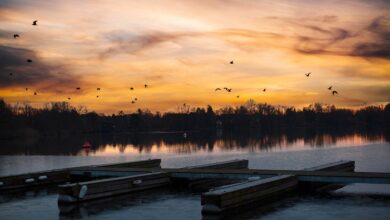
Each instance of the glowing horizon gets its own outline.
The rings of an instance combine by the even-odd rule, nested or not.
[[[383,1],[338,1],[314,2],[305,0],[289,1],[223,1],[219,0],[189,1],[168,0],[133,2],[100,0],[91,2],[71,1],[10,1],[0,1],[0,97],[9,103],[25,102],[38,106],[54,101],[66,101],[71,96],[70,103],[75,106],[82,105],[93,111],[105,113],[132,112],[139,108],[162,112],[175,110],[182,103],[204,107],[209,104],[217,108],[229,105],[243,104],[249,99],[268,104],[302,107],[317,102],[352,108],[375,104],[383,104],[390,101],[390,46],[388,41],[390,34],[389,2]],[[231,93],[213,90],[218,87],[234,88]],[[338,95],[332,96],[329,86],[338,91]],[[31,25],[33,20],[38,20],[38,26]],[[139,100],[134,104],[130,103],[135,97]],[[20,38],[13,39],[13,34],[19,34]],[[33,63],[27,63],[25,59],[32,59]],[[304,76],[308,72],[313,72],[309,77]],[[149,84],[148,88],[143,88],[143,84]],[[35,90],[39,95],[33,96]]]

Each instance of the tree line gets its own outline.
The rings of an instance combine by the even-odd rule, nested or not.
[[[11,105],[0,99],[0,138],[14,138],[24,136],[47,135],[60,135],[78,133],[115,133],[165,131],[185,131],[222,130],[226,132],[254,131],[265,133],[269,132],[278,133],[304,131],[311,132],[322,131],[334,133],[350,130],[355,131],[389,133],[390,129],[390,104],[377,106],[369,106],[356,110],[337,108],[333,105],[327,105],[316,103],[301,109],[297,109],[293,107],[275,106],[265,103],[257,103],[251,99],[242,105],[233,107],[229,106],[215,110],[209,105],[205,108],[198,107],[192,108],[188,105],[184,104],[178,107],[177,111],[163,113],[157,112],[153,113],[146,109],[139,109],[132,113],[126,114],[122,111],[111,115],[99,114],[82,107],[75,107],[66,102],[51,102],[40,108],[35,108],[27,104],[17,104]]]

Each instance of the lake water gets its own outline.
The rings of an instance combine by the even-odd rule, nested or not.
[[[92,136],[33,139],[20,141],[0,141],[0,175],[4,175],[75,166],[130,161],[152,158],[162,158],[162,167],[181,167],[234,159],[248,159],[250,168],[267,169],[301,169],[340,160],[355,160],[357,171],[390,172],[390,145],[388,137],[381,135],[354,134],[332,135],[328,134],[288,135],[245,134],[241,135],[188,133],[186,138],[182,133],[155,133],[151,134],[108,136]],[[173,189],[158,190],[147,193],[132,194],[95,201],[72,207],[58,207],[56,189],[54,188],[16,193],[1,193],[0,198],[0,219],[152,219],[202,219],[201,212],[200,195]],[[387,219],[390,214],[390,187],[385,185],[353,184],[338,190],[333,195],[316,195],[294,196],[271,204],[265,209],[256,209],[239,215],[240,219]],[[89,140],[93,147],[88,152],[82,149],[83,142]]]

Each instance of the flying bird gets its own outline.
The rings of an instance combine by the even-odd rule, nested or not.
[[[9,73],[10,76],[13,76],[13,73]]]
[[[338,94],[338,92],[334,90],[333,92],[332,90],[332,95]]]
[[[134,102],[136,101],[131,101],[132,104],[136,103]]]
[[[226,87],[223,88],[228,92],[231,92],[232,89],[230,87],[230,89]]]
[[[27,62],[32,63],[30,62],[34,62],[30,59],[27,59]]]
[[[136,98],[133,100],[137,101],[139,99]]]
[[[28,88],[25,88],[26,91],[28,91]]]
[[[132,87],[130,87],[130,90],[134,90],[134,88]]]
[[[232,60],[231,59],[230,64],[234,64],[234,61]]]
[[[149,86],[146,84],[143,86],[146,88]]]
[[[96,89],[99,91],[102,89],[98,88]]]
[[[66,99],[71,100],[71,98],[69,97]]]
[[[96,97],[97,98],[99,98],[98,94]]]
[[[261,91],[266,92],[266,88],[265,88]]]
[[[239,96],[238,94],[237,98],[241,97]]]
[[[37,92],[34,92],[34,95],[37,95]]]
[[[32,25],[36,26],[38,21],[39,20],[34,20],[32,24]]]
[[[305,74],[308,78],[309,77],[311,73],[310,71],[309,73]]]
[[[77,87],[76,90],[80,90],[80,87]]]
[[[220,88],[216,88],[215,91],[217,91],[222,90]]]
[[[328,86],[328,90],[332,90],[332,86],[330,86],[329,88]]]
[[[13,37],[16,38],[21,37],[17,34],[14,34]]]

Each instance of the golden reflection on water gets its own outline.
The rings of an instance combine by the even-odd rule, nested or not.
[[[386,142],[385,141],[384,137],[370,137],[357,134],[341,137],[335,137],[331,135],[319,135],[314,138],[298,138],[290,140],[285,135],[277,137],[267,136],[263,137],[260,139],[251,138],[247,139],[219,139],[205,143],[200,144],[195,142],[187,141],[177,144],[171,144],[167,143],[163,140],[157,141],[147,145],[123,144],[108,144],[100,146],[95,149],[81,149],[77,155],[90,156],[111,156],[123,154],[128,155],[150,154],[154,155],[167,154],[207,154],[211,153],[215,154],[222,153],[230,153],[235,154],[253,152],[253,153],[260,152],[293,151],[330,147],[349,147],[360,146],[365,144],[380,143]]]

